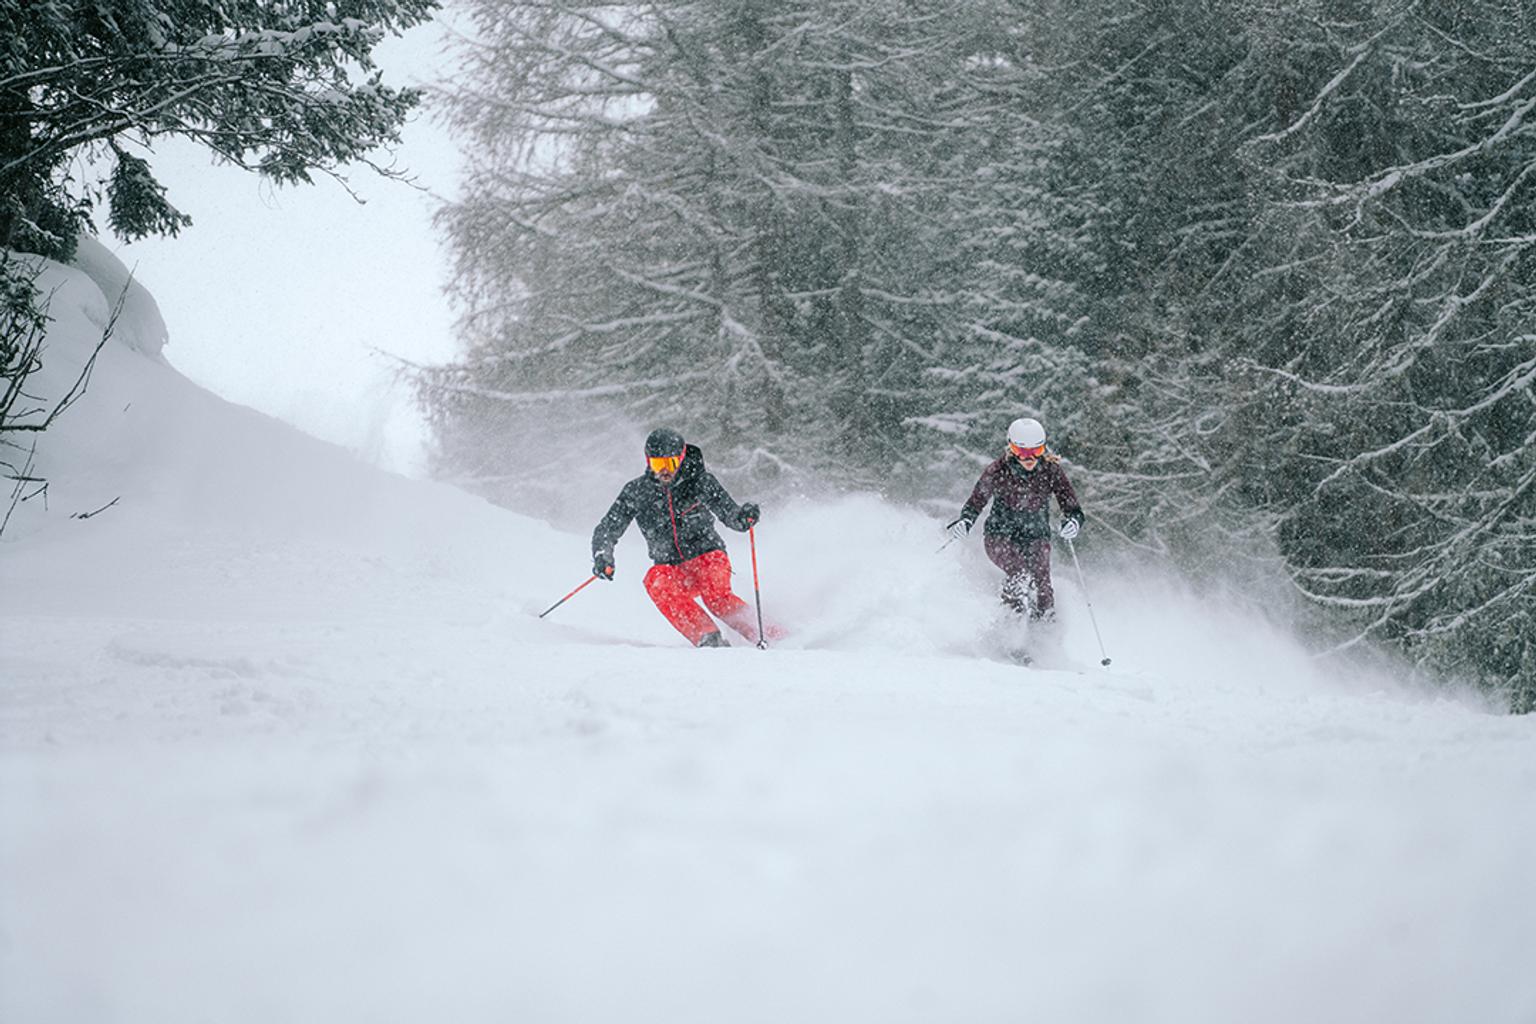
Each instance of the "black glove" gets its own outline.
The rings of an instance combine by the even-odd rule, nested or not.
[[[615,564],[611,556],[605,553],[594,554],[593,568],[592,572],[595,577],[607,581],[612,581],[615,570]]]
[[[760,509],[757,504],[748,502],[740,506],[740,514],[739,519],[740,529],[744,531],[753,528],[760,518]]]

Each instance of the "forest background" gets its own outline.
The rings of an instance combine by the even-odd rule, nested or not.
[[[826,481],[954,508],[1016,415],[1041,417],[1080,491],[1096,542],[1168,558],[1195,576],[1284,577],[1302,614],[1334,650],[1380,640],[1427,669],[1475,679],[1529,711],[1536,693],[1536,164],[1536,8],[1518,1],[1253,0],[742,0],[605,5],[478,0],[461,76],[447,102],[469,166],[462,199],[447,209],[468,357],[424,382],[438,440],[437,472],[492,497],[562,516],[571,474],[624,457],[645,424],[676,425],[732,479],[805,488]]]

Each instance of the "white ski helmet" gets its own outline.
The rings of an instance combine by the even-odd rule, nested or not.
[[[1038,420],[1031,418],[1020,418],[1015,420],[1010,424],[1007,434],[1009,443],[1022,448],[1033,448],[1042,445],[1046,442],[1046,434],[1042,425]]]

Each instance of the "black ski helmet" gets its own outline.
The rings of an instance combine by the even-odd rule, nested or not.
[[[678,456],[684,452],[685,443],[681,434],[674,430],[667,428],[658,428],[650,433],[645,442],[645,454],[647,458],[658,458]]]

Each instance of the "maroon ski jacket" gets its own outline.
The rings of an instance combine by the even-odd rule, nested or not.
[[[990,499],[994,505],[985,523],[985,535],[1004,538],[1020,544],[1049,538],[1051,534],[1048,513],[1049,498],[1054,494],[1064,517],[1076,519],[1080,525],[1085,517],[1057,456],[1047,455],[1037,463],[1033,470],[1027,470],[1010,454],[996,460],[984,470],[970,497],[962,508],[961,517],[970,526],[974,523]]]

